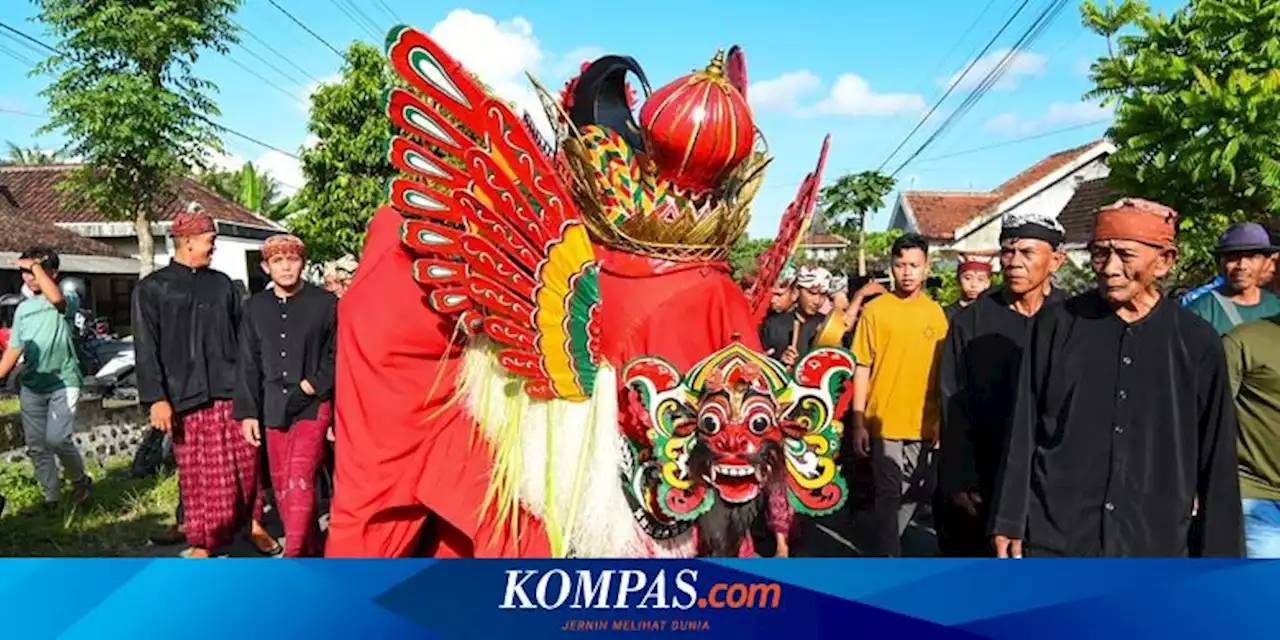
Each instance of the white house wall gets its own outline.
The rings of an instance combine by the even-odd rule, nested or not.
[[[234,280],[239,280],[249,285],[249,275],[248,252],[260,250],[263,241],[237,238],[226,236],[219,236],[216,241],[216,246],[211,267],[224,273]],[[173,252],[172,238],[165,236],[154,236],[155,246],[155,258],[154,263],[157,268],[168,266],[172,258]],[[112,246],[122,253],[135,258],[140,254],[136,237],[114,238],[95,238]]]
[[[1029,197],[1002,210],[1000,214],[969,234],[950,245],[954,249],[963,251],[990,250],[998,248],[1002,217],[1014,213],[1037,212],[1052,212],[1055,216],[1060,215],[1075,193],[1078,185],[1082,182],[1105,177],[1109,174],[1104,155],[1081,167],[1077,170]]]

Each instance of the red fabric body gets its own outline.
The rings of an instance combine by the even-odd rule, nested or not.
[[[191,546],[213,551],[231,543],[237,530],[248,524],[250,518],[261,519],[263,505],[258,473],[259,459],[257,450],[244,439],[239,422],[232,417],[232,401],[220,400],[207,407],[178,416],[173,435],[174,456],[178,467],[179,487],[185,511],[184,532]]]
[[[412,280],[412,258],[400,245],[398,213],[386,207],[372,221],[365,252],[354,282],[339,304],[335,494],[331,514],[327,555],[333,557],[393,557],[414,554],[428,515],[434,516],[427,552],[437,556],[548,556],[550,549],[545,530],[536,519],[522,513],[514,540],[509,525],[497,530],[494,512],[480,513],[489,483],[492,457],[461,401],[449,403],[461,372],[460,348],[449,348],[454,324],[428,308],[421,288]],[[675,264],[597,248],[602,261],[601,290],[604,301],[601,342],[606,358],[618,369],[638,355],[661,356],[683,370],[737,338],[750,348],[759,349],[758,337],[743,294],[722,266]]]
[[[321,404],[316,419],[295,421],[287,430],[265,429],[270,472],[275,501],[285,532],[285,557],[311,557],[319,555],[319,533],[316,510],[315,480],[325,452],[326,435],[332,419],[332,405],[328,402]]]

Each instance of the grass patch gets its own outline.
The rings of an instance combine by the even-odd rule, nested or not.
[[[0,418],[8,416],[18,416],[20,413],[20,402],[18,396],[11,396],[7,397],[0,397]]]
[[[85,504],[74,507],[64,502],[51,509],[43,509],[41,489],[33,476],[30,464],[0,465],[0,492],[8,502],[0,522],[0,557],[106,557],[135,556],[145,546],[149,535],[172,523],[179,495],[176,475],[170,470],[149,478],[137,479],[129,475],[130,460],[122,457],[103,464],[88,460],[89,472],[95,483],[92,497]],[[70,495],[70,488],[64,485],[64,496]]]

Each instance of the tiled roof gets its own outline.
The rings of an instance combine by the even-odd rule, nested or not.
[[[23,216],[29,219],[55,224],[108,222],[109,218],[96,210],[70,207],[71,198],[56,188],[57,183],[77,165],[11,165],[0,167],[0,187],[7,188]],[[177,195],[156,218],[157,222],[170,221],[193,201],[199,203],[215,220],[267,229],[279,229],[277,225],[235,203],[223,198],[189,178],[185,178],[178,184]]]
[[[1077,160],[1080,156],[1102,142],[1102,140],[1096,140],[1083,145],[1057,153],[1049,156],[997,187],[993,192],[1009,198],[1040,180]]]
[[[1070,200],[1059,215],[1059,222],[1063,225],[1066,235],[1066,242],[1070,244],[1089,242],[1095,217],[1098,209],[1119,199],[1121,195],[1109,186],[1105,177],[1081,182]]]
[[[849,240],[839,236],[827,234],[810,234],[803,239],[800,244],[802,247],[825,246],[836,246],[845,247],[850,244]]]
[[[913,213],[919,232],[929,239],[938,240],[952,240],[956,229],[996,205],[1002,199],[997,194],[987,193],[903,191],[901,195]]]
[[[32,247],[39,246],[51,247],[60,254],[69,255],[85,255],[123,257],[112,246],[59,227],[51,223],[24,218],[22,211],[14,206],[14,200],[5,185],[0,184],[0,252],[13,253],[20,253]]]
[[[1090,143],[1056,153],[1045,158],[988,192],[903,191],[902,196],[912,210],[920,232],[929,239],[953,241],[957,229],[982,216],[991,213],[995,206],[1075,161],[1104,141],[1096,140]]]

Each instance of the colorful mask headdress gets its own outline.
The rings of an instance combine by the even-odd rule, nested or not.
[[[835,415],[837,401],[852,376],[854,362],[845,350],[831,348],[817,349],[798,362],[793,378],[782,365],[735,343],[701,361],[684,376],[663,359],[643,357],[632,361],[624,370],[623,381],[638,393],[638,402],[645,414],[653,444],[651,457],[640,451],[631,451],[628,488],[633,502],[644,505],[647,513],[637,515],[649,530],[657,529],[646,520],[693,521],[711,509],[716,500],[738,503],[754,500],[769,482],[784,481],[791,505],[797,512],[821,516],[837,510],[847,498],[846,482],[837,471],[835,457],[840,443],[840,427]],[[779,459],[769,459],[770,446],[778,445]]]
[[[491,340],[469,344],[467,354],[492,351],[492,360],[518,379],[527,399],[512,399],[511,407],[529,407],[527,400],[610,405],[600,399],[609,395],[616,406],[616,383],[600,346],[601,307],[599,245],[666,261],[704,262],[724,260],[747,225],[749,205],[760,184],[767,160],[745,99],[745,68],[740,49],[717,55],[710,65],[652,92],[640,66],[630,58],[609,55],[590,64],[567,93],[572,97],[563,104],[534,83],[556,129],[554,144],[543,143],[527,118],[518,117],[430,37],[408,27],[396,27],[387,37],[388,58],[407,88],[392,89],[385,98],[389,117],[400,133],[389,145],[388,158],[401,174],[389,186],[389,203],[406,218],[403,243],[415,254],[414,273],[435,312],[456,317],[466,333]],[[522,476],[520,419],[508,416],[502,427],[489,432],[494,471],[492,494],[510,516]],[[796,449],[794,465],[812,465],[817,476],[799,475],[810,485],[823,477],[836,444],[824,435],[830,427],[829,402],[802,399],[800,391],[788,391],[788,406],[802,414],[793,421],[815,431],[800,440],[817,452]],[[811,488],[802,501],[819,511],[843,498],[843,484],[838,491]],[[634,72],[648,97],[636,122],[631,113],[626,76]],[[587,525],[556,522],[556,510],[545,506],[539,514],[552,537]],[[802,187],[803,205],[788,210],[812,210],[818,179],[811,177]],[[609,380],[608,387],[597,389],[597,377]],[[579,489],[564,500],[572,505]]]

